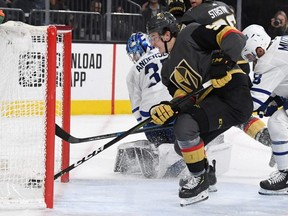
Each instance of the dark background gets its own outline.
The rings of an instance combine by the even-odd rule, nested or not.
[[[286,0],[242,0],[242,20],[241,18],[242,25],[242,29],[251,24],[257,24],[262,25],[265,29],[269,27],[270,25],[270,21],[271,19],[278,10],[283,10],[287,15],[288,13],[288,1]],[[237,7],[237,0],[222,0],[227,4],[233,6],[236,11]]]
[[[265,28],[266,28],[270,25],[270,21],[271,19],[278,10],[283,10],[288,16],[288,0],[242,0],[242,17],[241,21],[242,25],[242,29],[251,24],[257,24],[261,25]],[[237,0],[222,0],[222,2],[224,2],[229,5],[231,5],[235,10],[237,14]],[[141,5],[147,1],[148,0],[134,0],[132,1],[136,2]],[[184,0],[185,4],[189,6],[190,5],[189,0]],[[165,0],[158,0],[163,4],[165,4]]]

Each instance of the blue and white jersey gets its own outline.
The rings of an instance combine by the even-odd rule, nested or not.
[[[151,116],[150,115],[149,111],[152,106],[158,104],[162,101],[168,101],[173,100],[169,93],[167,89],[163,84],[161,80],[161,75],[162,63],[168,56],[168,54],[160,54],[158,49],[155,48],[141,57],[133,66],[130,71],[126,78],[127,87],[128,87],[129,96],[132,108],[132,111],[137,120],[138,121],[142,121]]]
[[[288,97],[288,36],[283,36],[281,37],[277,37],[273,40],[271,45],[263,56],[259,58],[256,65],[255,64],[254,72],[253,87],[252,85],[251,93],[253,98],[254,110],[256,110],[267,100],[270,95],[274,96],[276,95],[281,96],[287,99]]]

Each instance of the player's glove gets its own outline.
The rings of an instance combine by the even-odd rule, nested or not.
[[[168,123],[169,123],[174,120],[175,115],[174,115],[175,113],[172,108],[171,103],[167,101],[166,101],[161,102],[161,103],[150,108],[150,113],[152,120],[152,122],[158,125],[162,125]]]
[[[232,75],[228,72],[234,67],[235,63],[236,62],[233,62],[229,56],[221,52],[217,52],[212,55],[212,57],[211,64],[209,72],[210,72],[211,82],[213,87],[216,88],[220,88],[224,86],[232,79]]]
[[[278,108],[284,104],[284,99],[278,96],[272,97],[274,96],[270,96],[257,110],[257,113],[260,118],[271,116],[278,110]]]

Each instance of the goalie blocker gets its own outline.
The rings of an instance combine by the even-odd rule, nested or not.
[[[174,143],[164,143],[157,147],[152,143],[146,140],[138,140],[133,142],[123,143],[118,146],[114,169],[114,172],[119,172],[123,174],[132,175],[138,175],[143,176],[147,178],[165,178],[182,177],[188,174],[188,170],[181,156],[176,153],[174,149]],[[230,162],[231,148],[231,144],[225,143],[224,140],[224,135],[221,135],[216,138],[208,145],[206,147],[206,153],[211,161],[216,160],[217,162],[217,174],[222,174],[228,171]]]

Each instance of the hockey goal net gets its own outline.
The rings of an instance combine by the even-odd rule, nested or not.
[[[55,136],[55,123],[69,132],[70,127],[70,103],[71,69],[71,30],[64,26],[33,26],[18,22],[10,21],[0,25],[0,48],[1,52],[0,61],[0,208],[32,208],[53,207],[54,179],[54,174],[69,165],[69,144],[64,142]],[[66,183],[69,179],[68,173],[60,179]]]

